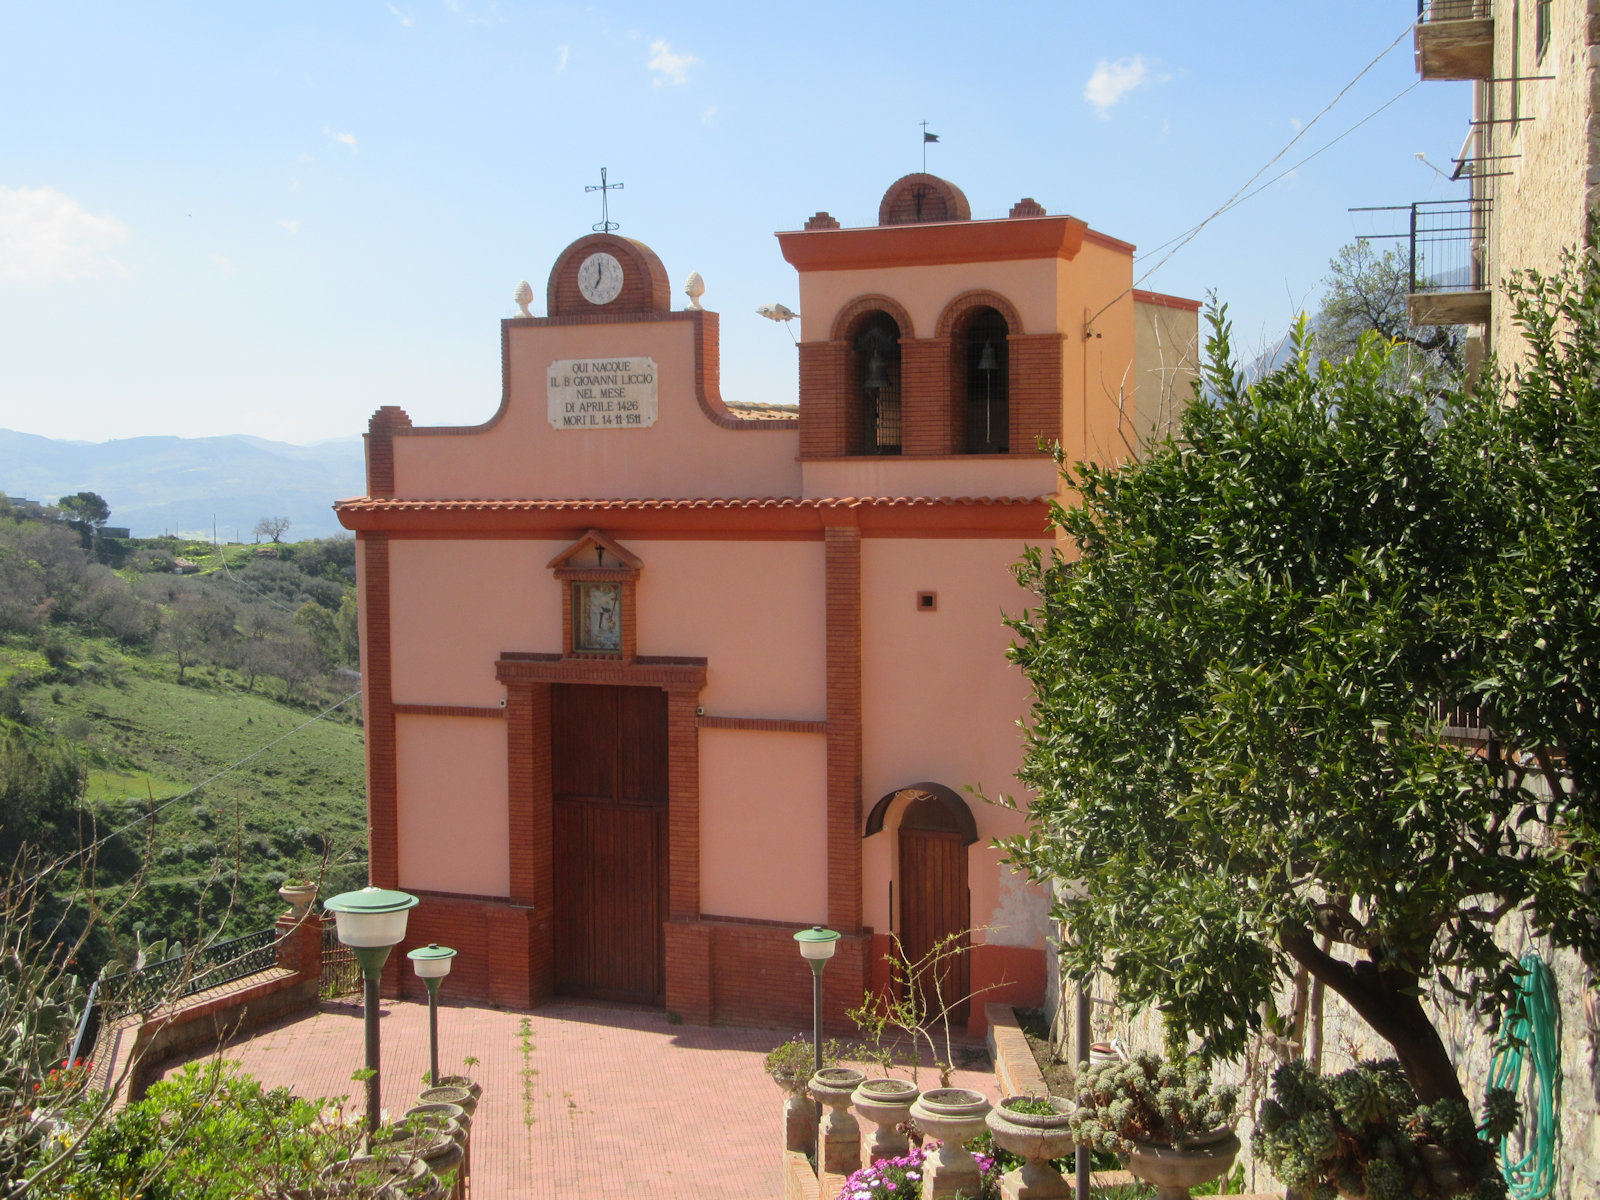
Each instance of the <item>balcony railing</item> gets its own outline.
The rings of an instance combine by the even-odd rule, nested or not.
[[[213,943],[196,952],[177,955],[130,971],[103,977],[102,1001],[114,1013],[146,1010],[272,968],[276,963],[277,929],[269,927],[240,937]]]
[[[1482,290],[1485,286],[1485,258],[1487,246],[1490,203],[1488,197],[1471,199],[1413,203],[1409,208],[1408,261],[1409,293],[1462,292]]]
[[[1460,20],[1487,19],[1492,16],[1490,0],[1417,0],[1418,22],[1434,22]]]

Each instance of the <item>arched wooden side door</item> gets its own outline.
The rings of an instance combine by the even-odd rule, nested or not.
[[[954,935],[962,952],[946,956],[939,965],[938,993],[945,1005],[959,997],[962,1002],[951,1011],[951,1021],[964,1027],[968,1018],[970,918],[966,838],[946,808],[933,798],[924,796],[910,802],[899,825],[900,937],[906,960],[914,964],[931,952],[941,939]],[[914,981],[924,999],[926,1011],[935,1012],[942,1002],[934,1000],[933,979],[926,973]]]
[[[667,693],[647,687],[559,685],[552,688],[553,861],[556,991],[565,996],[664,1004],[664,922],[667,911]]]

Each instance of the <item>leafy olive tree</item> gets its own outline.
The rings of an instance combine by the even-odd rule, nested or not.
[[[1068,972],[1109,971],[1127,1002],[1159,1005],[1173,1027],[1199,1036],[1210,1054],[1237,1055],[1298,970],[1338,993],[1394,1050],[1421,1102],[1465,1102],[1464,1090],[1421,997],[1428,983],[1454,990],[1491,1020],[1515,992],[1516,964],[1492,935],[1513,910],[1592,963],[1600,962],[1596,903],[1582,883],[1596,879],[1592,803],[1551,759],[1550,738],[1594,725],[1593,690],[1547,701],[1570,719],[1516,709],[1522,689],[1560,674],[1554,664],[1535,673],[1525,655],[1542,638],[1572,649],[1593,682],[1595,574],[1568,573],[1569,598],[1551,604],[1522,590],[1505,510],[1528,502],[1529,490],[1590,490],[1567,505],[1587,511],[1586,547],[1573,548],[1574,519],[1556,516],[1528,552],[1544,556],[1531,582],[1594,555],[1594,479],[1574,467],[1513,466],[1513,455],[1562,458],[1534,434],[1562,431],[1554,418],[1524,429],[1490,392],[1440,398],[1389,385],[1392,344],[1369,335],[1345,361],[1313,363],[1303,321],[1291,363],[1245,387],[1233,362],[1225,313],[1213,314],[1205,380],[1211,400],[1190,405],[1179,436],[1122,468],[1079,466],[1070,478],[1079,503],[1054,514],[1075,556],[1033,552],[1018,569],[1040,603],[1017,623],[1013,655],[1035,688],[1021,780],[1036,792],[1026,833],[1005,843],[1009,857],[1039,879],[1083,880],[1062,962]],[[1478,703],[1556,766],[1551,796],[1530,794],[1523,773],[1442,739],[1446,707]],[[1582,371],[1550,372],[1554,395]],[[1486,503],[1490,487],[1514,490]]]
[[[1449,386],[1463,368],[1463,329],[1459,326],[1412,327],[1407,310],[1407,296],[1412,286],[1407,265],[1395,249],[1378,250],[1365,238],[1343,246],[1329,263],[1321,304],[1312,322],[1315,352],[1321,357],[1337,360],[1351,356],[1361,338],[1374,332],[1397,347],[1388,360],[1388,376],[1397,386],[1432,392]]]

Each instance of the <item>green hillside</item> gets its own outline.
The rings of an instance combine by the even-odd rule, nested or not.
[[[260,928],[284,908],[274,892],[286,878],[323,878],[324,894],[366,882],[364,754],[354,661],[354,544],[348,539],[217,548],[155,539],[106,545],[53,519],[8,513],[0,501],[0,788],[0,841],[9,852],[19,838],[58,856],[100,842],[92,883],[95,901],[115,912],[118,934],[191,941],[202,932],[227,936]],[[72,796],[21,800],[54,762],[66,763]]]

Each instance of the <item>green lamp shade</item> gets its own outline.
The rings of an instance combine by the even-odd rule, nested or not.
[[[392,947],[404,939],[409,910],[418,904],[418,897],[399,891],[368,887],[356,891],[343,893],[324,901],[324,909],[335,914],[339,941],[353,948]]]
[[[422,979],[440,978],[449,974],[457,950],[434,943],[408,952],[407,956],[413,963],[416,975]]]
[[[793,935],[803,956],[809,960],[825,960],[832,957],[840,936],[838,932],[815,926],[811,929],[798,931]]]

